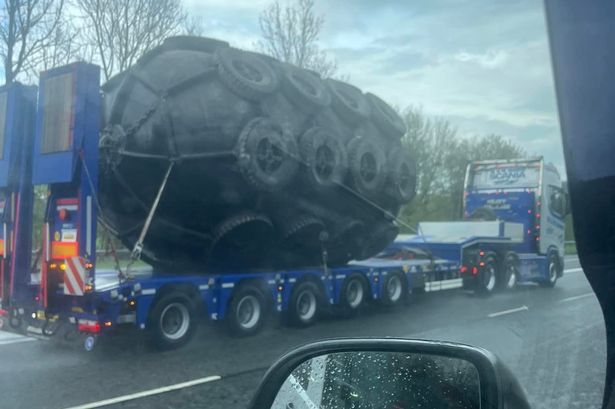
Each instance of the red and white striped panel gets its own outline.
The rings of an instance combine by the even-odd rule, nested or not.
[[[66,260],[66,268],[64,272],[64,294],[71,295],[82,296],[84,293],[86,277],[86,260],[80,257],[72,257],[67,259]]]

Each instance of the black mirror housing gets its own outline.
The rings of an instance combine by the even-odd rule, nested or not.
[[[416,354],[463,360],[468,362],[476,368],[480,387],[480,408],[491,408],[530,409],[525,393],[512,373],[496,356],[484,349],[466,345],[446,342],[388,338],[345,338],[320,341],[302,346],[284,355],[268,370],[260,384],[250,406],[255,409],[267,409],[272,408],[278,394],[285,382],[294,370],[307,361],[316,358],[333,354],[348,353],[393,353]]]

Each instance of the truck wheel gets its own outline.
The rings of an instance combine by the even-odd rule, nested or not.
[[[365,281],[362,275],[354,272],[345,279],[341,290],[340,299],[340,305],[342,309],[342,313],[345,315],[352,315],[358,312],[365,301],[366,295],[366,290]]]
[[[407,203],[415,196],[417,179],[417,171],[416,164],[413,158],[398,148],[394,148],[389,154],[387,158],[388,170],[388,182],[387,191],[398,203]]]
[[[193,301],[185,293],[179,292],[172,292],[165,295],[157,301],[150,313],[148,327],[151,331],[152,339],[154,344],[158,349],[165,350],[175,349],[187,343],[193,337],[196,327],[196,308]]]
[[[352,85],[339,81],[331,79],[326,80],[331,92],[332,99],[331,104],[333,109],[342,120],[348,123],[355,123],[360,120],[368,118],[370,112],[368,103],[360,90]]]
[[[370,93],[366,93],[365,97],[368,102],[371,109],[371,115],[375,123],[386,136],[399,139],[406,132],[406,128],[404,122],[395,111],[394,109],[381,99],[375,95]]]
[[[511,290],[515,288],[517,284],[518,280],[519,271],[518,266],[519,262],[517,258],[514,254],[510,254],[506,256],[506,257],[502,266],[502,288],[506,290]]]
[[[492,256],[488,256],[482,269],[477,278],[478,279],[477,286],[477,292],[486,295],[491,294],[495,290],[497,283],[497,278],[498,272],[496,259]]]
[[[288,311],[289,324],[293,326],[302,327],[306,327],[315,323],[318,317],[322,298],[320,289],[316,284],[310,281],[304,281],[296,286],[293,290],[289,304]]]
[[[233,336],[242,337],[253,335],[260,331],[263,325],[267,310],[267,306],[264,295],[261,290],[253,286],[245,285],[239,287],[235,292],[232,297],[226,319],[229,331]]]
[[[284,65],[283,69],[286,86],[283,90],[288,95],[289,99],[295,103],[298,108],[309,113],[326,106],[330,104],[331,98],[329,91],[318,77],[308,72],[289,65]]]
[[[343,183],[347,170],[348,165],[346,153],[344,148],[337,137],[330,132],[322,128],[315,127],[308,130],[300,137],[299,148],[306,169],[306,178],[308,182],[317,189],[334,186]]]
[[[550,254],[548,261],[548,281],[541,282],[540,285],[544,287],[550,288],[554,287],[557,281],[558,277],[557,268],[558,270],[558,265],[557,256]]]
[[[269,191],[281,188],[291,180],[298,166],[296,159],[297,155],[297,147],[293,138],[278,124],[268,118],[258,117],[250,121],[243,129],[237,141],[236,149],[239,168],[246,181],[259,190]]]
[[[407,284],[405,278],[402,274],[397,273],[393,273],[388,275],[384,280],[382,285],[383,290],[381,302],[385,305],[390,306],[394,306],[398,305],[402,303],[405,297]]]
[[[374,197],[381,193],[381,189],[386,179],[385,163],[386,161],[385,155],[382,149],[372,141],[365,138],[356,137],[347,144],[349,169],[353,177],[354,186],[359,193],[366,196]]]
[[[264,60],[256,56],[228,47],[230,48],[218,48],[215,52],[219,62],[218,71],[221,79],[227,87],[238,95],[247,99],[253,100],[257,100],[271,93],[277,88],[278,82],[275,73]]]

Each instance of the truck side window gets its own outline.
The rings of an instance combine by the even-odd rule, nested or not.
[[[565,195],[562,189],[558,187],[554,186],[549,186],[549,208],[551,212],[555,215],[559,217],[564,217],[566,213],[566,204]]]

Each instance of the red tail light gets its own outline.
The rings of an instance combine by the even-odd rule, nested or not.
[[[99,333],[101,330],[100,322],[96,321],[84,320],[80,320],[78,326],[78,331],[80,332],[95,333]]]
[[[461,274],[467,273],[468,269],[467,266],[461,266],[460,269],[460,273],[463,273]]]
[[[472,275],[477,275],[478,273],[478,269],[477,267],[473,267],[471,271],[472,273]]]

